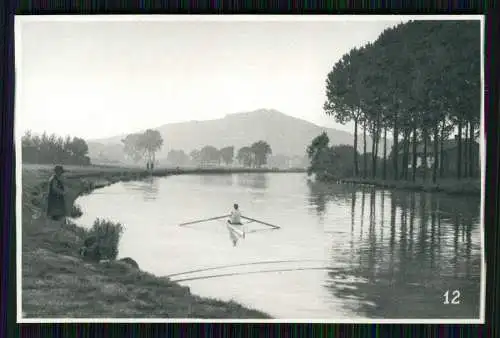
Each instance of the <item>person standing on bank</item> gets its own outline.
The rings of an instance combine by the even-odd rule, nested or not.
[[[47,216],[49,220],[64,223],[66,215],[66,209],[65,196],[66,194],[64,184],[62,180],[62,176],[64,172],[63,166],[57,165],[54,168],[54,174],[49,180],[47,202]]]

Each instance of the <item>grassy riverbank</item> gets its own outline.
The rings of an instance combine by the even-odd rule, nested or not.
[[[25,165],[22,172],[22,308],[26,318],[124,318],[128,317],[137,318],[270,318],[266,313],[246,308],[234,302],[226,302],[196,296],[190,293],[189,289],[167,279],[155,276],[118,261],[103,263],[83,261],[78,254],[87,233],[83,229],[73,222],[62,227],[47,223],[44,216],[36,218],[42,192],[46,190],[46,182],[51,173],[51,166],[35,166]],[[141,169],[110,167],[77,167],[67,166],[66,179],[68,206],[72,206],[75,199],[85,190],[94,189],[114,182],[140,179],[149,175]],[[175,259],[175,257],[163,257],[160,259]]]
[[[334,180],[341,183],[360,184],[364,184],[389,189],[398,189],[429,192],[437,192],[455,195],[480,196],[481,194],[481,179],[467,180],[461,180],[451,179],[441,180],[435,183],[435,184],[429,181],[425,182],[422,180],[418,180],[414,182],[410,181],[399,181],[375,179],[351,178],[346,179]]]

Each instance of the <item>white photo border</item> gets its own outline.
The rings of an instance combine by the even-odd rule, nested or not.
[[[182,22],[198,21],[217,22],[268,22],[273,21],[278,22],[343,21],[364,21],[393,20],[395,24],[403,21],[414,20],[430,21],[435,20],[480,20],[481,66],[481,112],[480,127],[481,179],[481,214],[480,218],[481,256],[480,319],[357,319],[353,320],[339,319],[269,319],[265,320],[257,319],[209,319],[181,318],[173,319],[129,318],[23,318],[22,313],[22,240],[22,177],[22,155],[21,139],[22,133],[14,112],[14,137],[16,156],[16,264],[17,290],[17,323],[140,323],[291,323],[324,323],[347,324],[485,324],[485,316],[486,269],[485,254],[484,220],[486,153],[485,125],[484,116],[484,67],[485,21],[483,15],[316,15],[77,15],[49,15],[31,16],[16,15],[14,27],[15,37],[15,67],[16,79],[20,78],[23,69],[18,64],[22,57],[22,24],[26,22],[100,22],[104,21],[123,22],[131,21]],[[22,103],[19,97],[19,91],[15,91],[15,106],[17,110]]]

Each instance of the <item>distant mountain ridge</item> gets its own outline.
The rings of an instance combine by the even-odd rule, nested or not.
[[[199,149],[207,145],[211,145],[217,148],[229,146],[234,146],[236,151],[241,147],[250,145],[259,140],[264,140],[271,146],[273,154],[277,154],[289,156],[304,156],[307,147],[313,138],[325,131],[329,137],[331,145],[347,144],[353,145],[354,134],[336,129],[322,127],[304,120],[290,116],[273,109],[260,109],[254,111],[229,114],[222,118],[212,120],[183,122],[166,124],[152,129],[158,130],[164,139],[164,145],[162,149],[157,155],[158,159],[165,158],[171,149],[183,150],[187,153],[195,149]],[[103,139],[88,140],[90,156],[92,160],[105,159],[112,161],[124,161],[123,148],[121,141],[127,134],[123,134]],[[358,130],[358,150],[362,151],[362,134]],[[367,150],[371,149],[371,138],[367,137]]]

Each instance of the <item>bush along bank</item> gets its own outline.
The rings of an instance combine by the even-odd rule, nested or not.
[[[417,191],[443,193],[452,195],[481,196],[481,185],[480,180],[448,180],[440,181],[436,183],[419,181],[415,182],[409,181],[397,181],[373,179],[353,178],[341,179],[329,178],[325,178],[322,180],[326,181],[351,184],[361,184],[374,186],[389,189],[399,189]]]
[[[43,195],[50,172],[39,170],[23,170],[22,261],[22,308],[26,318],[228,318],[271,318],[261,311],[246,308],[232,301],[227,302],[201,297],[191,294],[189,289],[169,280],[140,270],[138,264],[130,257],[116,260],[118,244],[122,229],[122,225],[99,219],[89,231],[79,226],[72,221],[63,226],[48,222],[40,211],[44,204]],[[73,206],[75,199],[81,194],[117,181],[137,179],[149,175],[135,172],[128,173],[122,172],[100,174],[70,171],[65,179],[68,202],[68,206]]]

